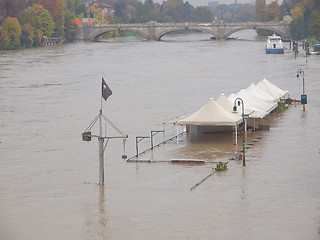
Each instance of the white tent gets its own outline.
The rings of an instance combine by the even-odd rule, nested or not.
[[[209,102],[208,102],[201,108],[196,112],[190,116],[186,118],[179,121],[178,122],[179,125],[185,125],[208,126],[235,126],[241,122],[242,118],[238,115],[227,111],[221,106],[212,98],[210,98]]]
[[[222,93],[219,98],[218,98],[216,102],[226,110],[231,113],[235,114],[235,113],[233,113],[234,100],[232,101],[228,98]],[[253,113],[254,113],[255,110],[254,109],[246,108],[244,109],[244,113],[245,115],[249,115]],[[242,112],[238,110],[236,114],[240,116],[241,118],[242,116]]]
[[[288,94],[288,91],[285,91],[279,88],[270,82],[265,78],[264,79],[258,82],[256,86],[270,95],[273,96],[279,100],[282,98],[286,98]]]
[[[244,100],[244,104],[245,114],[246,112],[247,111],[254,110],[254,112],[250,114],[249,118],[257,118],[261,119],[268,115],[268,113],[266,111],[262,110],[257,107],[250,104],[249,102],[245,101]],[[234,102],[236,98],[240,97],[233,93],[231,93],[228,97],[229,100],[231,100],[231,102]],[[238,112],[240,111],[241,113],[241,110],[238,110]]]
[[[261,100],[277,102],[279,101],[279,99],[273,96],[272,96],[260,88],[258,87],[253,83],[246,89],[250,94],[251,94],[258,98],[263,99]]]
[[[236,95],[241,98],[244,102],[248,102],[251,105],[257,108],[262,110],[268,114],[278,106],[278,104],[274,102],[270,101],[263,100],[251,94],[245,89],[241,89]]]

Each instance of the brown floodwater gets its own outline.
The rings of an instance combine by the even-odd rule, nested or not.
[[[309,56],[307,61],[302,51],[296,58],[288,51],[282,55],[268,55],[264,53],[265,41],[255,37],[253,31],[245,31],[238,36],[248,40],[226,41],[208,41],[209,34],[192,34],[176,36],[165,36],[161,42],[138,41],[132,38],[96,43],[79,43],[25,50],[0,52],[0,161],[1,165],[0,182],[0,239],[12,240],[57,239],[159,239],[266,239],[320,239],[320,56]],[[305,112],[300,105],[291,105],[282,115],[270,117],[271,130],[249,133],[247,141],[250,148],[246,150],[246,167],[239,161],[230,160],[242,147],[242,136],[238,136],[238,146],[232,136],[206,136],[196,141],[185,135],[154,149],[138,158],[142,160],[164,161],[155,163],[127,163],[120,158],[123,153],[122,140],[114,139],[109,141],[105,154],[105,186],[98,186],[99,166],[98,143],[96,139],[91,142],[81,142],[81,135],[100,110],[101,76],[106,80],[114,94],[103,105],[103,112],[119,129],[129,135],[125,153],[130,157],[136,154],[135,141],[136,136],[150,136],[150,130],[165,130],[165,134],[160,133],[155,136],[156,144],[176,134],[176,128],[171,124],[166,124],[176,117],[196,111],[212,97],[216,99],[223,93],[228,95],[259,81],[265,77],[280,88],[288,90],[292,98],[299,99],[302,91],[302,79],[297,79],[296,75],[299,68],[304,70],[306,92],[309,96]],[[191,187],[211,173],[216,161],[228,161],[228,170],[214,174],[191,192]],[[205,160],[207,164],[171,164],[165,161],[176,158]],[[139,150],[150,148],[150,139],[139,142]],[[107,133],[112,131],[109,126],[103,126]]]

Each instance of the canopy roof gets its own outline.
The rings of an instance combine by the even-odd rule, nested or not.
[[[198,125],[207,126],[234,126],[238,124],[242,121],[242,119],[238,114],[234,114],[226,110],[221,106],[212,98],[210,98],[209,102],[208,102],[201,108],[196,112],[190,116],[186,118],[179,121],[178,120],[178,124],[183,125],[195,125],[200,126]]]
[[[257,97],[248,92],[246,89],[241,89],[236,95],[241,98],[244,102],[248,102],[249,103],[253,106],[257,108],[262,110],[268,114],[277,107],[278,104],[274,102],[270,101],[267,101]]]
[[[233,109],[234,103],[234,99],[233,101],[225,96],[226,95],[222,93],[219,98],[218,98],[216,102],[226,110],[234,114]],[[244,114],[248,115],[252,114],[255,110],[251,108],[245,108],[244,110]],[[241,117],[242,117],[242,113],[243,112],[239,111],[236,113]]]
[[[270,82],[265,78],[264,79],[258,82],[256,86],[270,95],[274,97],[279,100],[286,97],[288,93],[288,91],[285,91],[279,88]]]
[[[249,102],[245,101],[244,100],[244,105],[245,113],[249,111],[255,111],[249,115],[251,116],[249,117],[254,118],[261,118],[261,119],[268,115],[268,113],[255,106],[251,105]],[[231,100],[231,102],[234,102],[236,98],[240,97],[233,93],[231,93],[228,97],[229,100]],[[238,112],[241,112],[241,110],[238,110]]]
[[[258,87],[253,83],[246,89],[250,94],[251,94],[258,98],[259,98],[265,101],[269,101],[278,102],[279,99],[273,96],[272,96],[260,88]]]

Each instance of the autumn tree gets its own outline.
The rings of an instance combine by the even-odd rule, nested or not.
[[[31,8],[26,9],[21,13],[20,17],[20,21],[22,25],[29,23],[33,28],[35,33],[42,35],[38,37],[43,37],[41,36],[51,37],[53,33],[55,26],[54,22],[48,10],[43,8],[43,6],[38,4],[34,4]]]
[[[94,19],[95,23],[107,23],[107,19],[106,18],[103,14],[101,9],[100,9],[96,3],[93,4],[93,5],[88,8],[90,9],[86,9],[94,16]]]
[[[256,0],[255,3],[255,8],[254,21],[257,22],[264,22],[265,17],[266,5],[266,0]]]
[[[77,32],[77,28],[74,22],[76,19],[76,18],[75,14],[70,11],[66,11],[65,18],[65,39],[70,42],[74,41],[73,40],[76,36]]]
[[[18,17],[20,12],[27,6],[28,6],[28,0],[0,0],[0,16],[9,17]]]
[[[64,0],[57,0],[56,5],[57,3],[57,13],[58,11],[57,21],[55,21],[55,27],[56,25],[55,32],[55,36],[61,38],[65,37],[64,36],[64,32],[65,16],[65,5]]]
[[[17,18],[7,17],[3,22],[2,24],[0,41],[0,45],[2,49],[5,49],[10,50],[19,48],[20,46],[21,27],[19,22]]]
[[[43,6],[43,8],[48,10],[50,14],[53,19],[54,22],[57,23],[59,17],[58,6],[58,0],[37,0],[37,4],[39,4]]]
[[[192,18],[193,22],[211,22],[213,19],[213,14],[211,10],[209,8],[205,7],[196,7],[192,12]]]
[[[234,16],[234,20],[238,22],[248,22],[253,20],[254,14],[254,6],[250,4],[242,4],[236,11]]]
[[[179,22],[183,21],[182,14],[184,9],[184,5],[183,0],[166,0],[168,1],[164,1],[162,6],[163,10],[163,14],[164,16],[168,16],[172,18],[174,22]]]
[[[24,47],[28,48],[33,46],[33,40],[35,33],[34,35],[34,30],[30,23],[29,23],[22,25],[22,31],[20,39],[20,43],[22,47]]]
[[[310,32],[313,36],[319,39],[320,39],[320,10],[317,10],[313,11],[311,15],[310,20],[309,26]]]
[[[65,9],[66,9],[71,13],[76,15],[74,16],[77,16],[83,13],[83,11],[85,7],[85,6],[82,2],[82,0],[66,0],[66,5]]]
[[[277,0],[276,0],[267,5],[266,10],[266,21],[271,21],[276,20],[281,21],[283,18],[283,10],[280,6]]]

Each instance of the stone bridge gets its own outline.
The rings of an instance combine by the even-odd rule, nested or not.
[[[129,31],[137,33],[143,36],[145,39],[153,41],[160,41],[162,36],[171,32],[186,30],[196,30],[208,33],[218,40],[228,39],[233,33],[248,29],[258,29],[269,30],[279,35],[286,40],[291,40],[289,25],[284,22],[258,22],[236,23],[226,23],[222,21],[218,23],[161,23],[153,22],[142,24],[92,24],[86,23],[77,26],[79,30],[75,41],[97,41],[100,36],[111,31]]]

